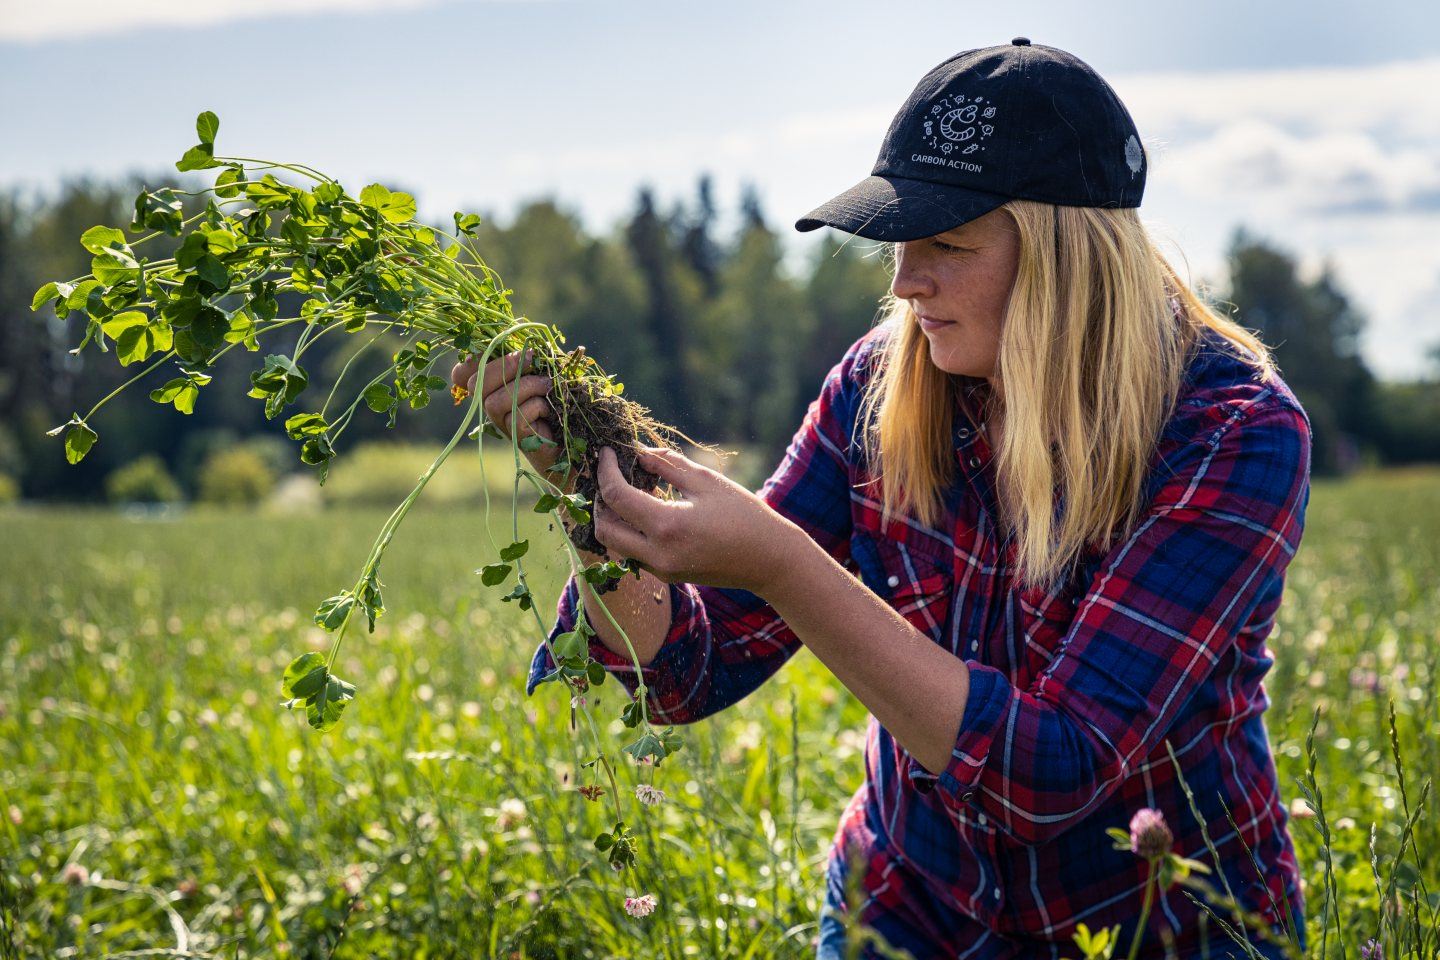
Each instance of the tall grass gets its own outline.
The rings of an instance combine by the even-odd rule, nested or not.
[[[586,742],[571,729],[569,704],[548,684],[525,700],[522,680],[538,639],[509,606],[490,602],[471,571],[495,556],[478,512],[431,510],[408,519],[386,560],[387,613],[375,632],[346,647],[343,672],[367,683],[339,729],[321,738],[279,707],[279,673],[291,657],[326,641],[308,620],[315,603],[346,584],[384,516],[360,510],[291,517],[195,512],[176,519],[130,519],[110,512],[13,510],[0,515],[0,958],[155,956],[811,957],[826,857],[839,811],[861,780],[865,710],[806,652],[736,708],[684,730],[688,748],[651,774],[669,800],[631,820],[644,854],[636,871],[613,874],[587,841],[612,825],[609,807],[587,801],[572,788],[591,781]],[[1440,834],[1429,783],[1439,768],[1440,473],[1413,470],[1316,485],[1305,536],[1274,637],[1268,722],[1305,880],[1309,957],[1359,957],[1368,938],[1383,943],[1385,958],[1436,955]],[[562,573],[559,554],[550,557],[541,601],[548,621]],[[628,917],[622,898],[648,892],[660,899],[652,916]],[[618,715],[619,689],[611,682],[597,689],[601,717]],[[495,514],[496,543],[508,543],[508,515]],[[634,767],[620,769],[623,791],[639,781]]]

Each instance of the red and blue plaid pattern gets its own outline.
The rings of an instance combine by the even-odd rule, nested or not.
[[[1270,703],[1262,679],[1274,660],[1266,645],[1308,504],[1311,435],[1307,414],[1280,378],[1263,383],[1217,334],[1206,331],[1189,365],[1182,393],[1151,462],[1147,515],[1127,539],[1087,556],[1069,579],[1049,592],[1019,588],[1013,578],[1013,540],[997,531],[991,450],[985,435],[956,410],[954,436],[958,472],[939,527],[900,517],[881,528],[879,484],[867,469],[856,430],[859,399],[889,327],[881,325],[857,341],[833,369],[760,497],[806,532],[921,631],[968,664],[971,685],[957,742],[944,770],[925,770],[871,717],[864,782],[844,810],[831,850],[832,881],[842,859],[857,856],[865,873],[861,921],[903,931],[915,956],[1048,957],[1073,954],[1072,934],[1080,921],[1095,929],[1119,923],[1127,946],[1139,915],[1147,869],[1138,856],[1113,849],[1106,827],[1124,827],[1141,806],[1160,809],[1175,832],[1175,851],[1214,866],[1165,748],[1173,749],[1237,897],[1276,926],[1304,915],[1297,865],[1263,716]],[[644,675],[653,717],[661,723],[690,724],[741,700],[800,649],[799,640],[763,599],[747,591],[675,583],[670,588],[673,627]],[[1161,957],[1160,924],[1172,928],[1179,957],[1199,956],[1200,908],[1175,889],[1153,908],[1141,953]],[[589,652],[633,692],[637,686],[633,664],[594,641]],[[573,628],[577,585],[572,577],[560,599],[552,637]],[[526,694],[554,666],[542,644],[534,657]],[[1222,955],[1225,937],[1211,921],[1212,955]],[[986,381],[962,378],[975,391]]]

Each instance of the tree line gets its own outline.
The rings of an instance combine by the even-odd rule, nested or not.
[[[890,277],[879,245],[834,234],[823,236],[800,271],[786,267],[787,225],[773,225],[752,188],[742,193],[737,228],[721,236],[711,180],[701,176],[691,197],[664,204],[650,188],[639,189],[629,218],[608,233],[591,233],[575,213],[550,198],[528,202],[506,223],[481,224],[478,247],[512,290],[517,312],[556,326],[626,384],[627,395],[695,439],[753,447],[762,463],[777,463],[826,374],[848,345],[870,328]],[[140,389],[128,391],[101,413],[102,443],[77,467],[65,464],[60,442],[45,434],[134,375],[107,357],[69,354],[81,333],[76,317],[58,321],[50,310],[30,311],[31,295],[46,281],[83,275],[90,261],[77,238],[95,224],[125,225],[141,179],[76,180],[45,195],[0,191],[0,481],[27,498],[84,500],[98,497],[108,475],[146,454],[158,459],[192,493],[205,458],[240,440],[280,433],[242,389],[257,358],[237,349],[220,359],[216,386],[205,391],[191,416],[159,408]],[[1364,462],[1393,463],[1440,459],[1440,376],[1402,385],[1377,381],[1358,350],[1364,320],[1326,267],[1316,279],[1301,278],[1295,256],[1237,228],[1227,253],[1230,281],[1214,302],[1274,347],[1280,368],[1313,419],[1316,473],[1337,473]],[[389,437],[417,441],[448,439],[455,418],[419,410],[387,430],[381,417],[355,425],[354,442]],[[331,383],[356,346],[336,337],[306,352],[313,380]],[[174,174],[148,182],[175,182]]]

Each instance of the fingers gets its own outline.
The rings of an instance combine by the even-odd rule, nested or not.
[[[612,448],[604,446],[599,453],[596,473],[597,487],[604,502],[619,518],[643,535],[649,536],[654,532],[659,515],[658,511],[665,509],[664,503],[630,485],[619,470],[616,454]]]
[[[453,386],[467,386],[472,384],[478,367],[478,359],[472,357],[462,362],[457,363],[452,367],[450,378]]]
[[[671,484],[675,489],[683,492],[693,488],[699,466],[678,452],[664,447],[640,446],[637,450],[640,464],[662,480]]]
[[[646,537],[623,519],[603,502],[598,502],[592,505],[592,516],[595,536],[608,550],[612,550],[623,556],[640,560],[649,554],[650,544]]]
[[[491,421],[503,427],[511,414],[512,402],[518,404],[520,408],[533,410],[529,418],[533,420],[548,414],[549,406],[545,398],[551,388],[551,378],[539,375],[525,375],[515,381],[502,385],[484,397],[483,408]],[[538,409],[532,402],[536,400],[541,403]]]
[[[518,411],[521,428],[517,434],[521,437],[538,432],[538,427],[545,424],[545,418],[549,412],[549,405],[544,397],[537,396],[532,398],[519,406]],[[502,417],[498,421],[498,425],[507,433],[512,433],[511,409],[507,404]]]
[[[500,389],[502,385],[514,380],[523,369],[529,369],[533,358],[533,347],[523,352],[513,352],[486,364],[481,382],[482,393],[487,396]]]

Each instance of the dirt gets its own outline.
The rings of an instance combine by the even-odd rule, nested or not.
[[[677,429],[652,418],[645,406],[605,389],[606,377],[582,346],[564,355],[554,364],[554,385],[547,399],[569,436],[585,440],[585,449],[574,469],[574,491],[593,504],[602,500],[597,485],[598,455],[602,447],[610,446],[616,453],[619,470],[631,486],[664,499],[672,499],[675,492],[656,475],[637,462],[639,446],[662,447],[680,452],[678,437],[721,458],[730,454],[711,445],[698,443]],[[577,548],[613,560],[604,545],[595,537],[593,518],[583,523],[566,522],[570,540]],[[619,581],[612,581],[607,586],[612,590]]]

